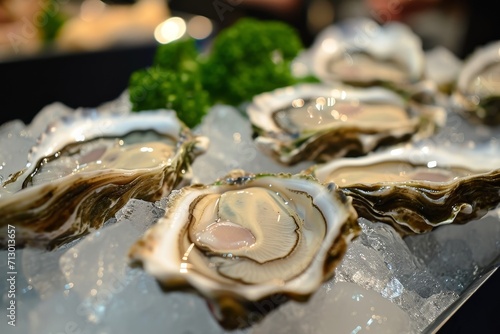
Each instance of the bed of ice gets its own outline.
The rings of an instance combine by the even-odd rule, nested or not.
[[[264,317],[256,313],[250,318],[251,326],[231,333],[331,333],[333,328],[339,333],[420,333],[455,300],[488,268],[500,253],[500,211],[493,210],[486,217],[463,226],[447,226],[426,234],[402,239],[387,225],[360,220],[363,232],[351,245],[334,278],[325,283],[307,303],[288,302]],[[176,334],[213,333],[226,333],[212,317],[203,298],[187,292],[162,292],[155,280],[140,269],[129,267],[126,256],[131,244],[164,214],[165,200],[153,203],[132,199],[105,227],[57,251],[47,252],[34,249],[18,249],[16,253],[17,277],[16,286],[17,320],[15,328],[8,325],[4,318],[0,323],[0,332],[34,334],[45,333],[134,334],[143,332]],[[312,164],[306,162],[289,169],[262,155],[252,142],[250,125],[240,112],[230,106],[215,106],[195,132],[208,136],[212,142],[209,151],[195,161],[193,168],[194,182],[210,183],[236,167],[252,172],[298,172]],[[43,109],[28,127],[18,120],[0,126],[0,179],[23,166],[27,156],[18,152],[27,152],[49,120],[73,111],[63,105],[56,103]],[[419,145],[443,145],[451,148],[464,147],[484,150],[486,155],[498,152],[496,132],[470,126],[457,116],[451,115],[445,128],[435,137]],[[7,282],[0,278],[0,288],[4,313],[7,305]],[[122,98],[104,107],[127,110]],[[0,251],[0,268],[8,268],[6,251]]]

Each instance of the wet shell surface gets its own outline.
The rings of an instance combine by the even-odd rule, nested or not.
[[[323,162],[343,156],[362,156],[380,147],[430,136],[445,119],[444,109],[436,105],[424,104],[405,99],[392,91],[381,87],[359,88],[338,85],[332,86],[321,84],[303,84],[283,88],[256,96],[246,110],[255,131],[256,142],[259,147],[285,165],[292,165],[304,160]]]
[[[310,176],[283,174],[248,174],[237,169],[226,177],[210,185],[194,185],[175,190],[169,195],[166,215],[141,238],[130,250],[130,257],[133,262],[137,261],[167,289],[192,287],[208,300],[216,317],[223,326],[228,328],[245,327],[248,323],[248,316],[260,302],[270,298],[281,303],[289,298],[305,301],[322,283],[333,275],[334,268],[343,255],[349,242],[360,232],[356,222],[357,216],[351,204],[351,199],[338,190],[334,184],[323,185]]]
[[[26,168],[12,175],[1,185],[4,189],[0,202],[1,226],[13,225],[16,229],[16,244],[52,248],[60,246],[93,230],[99,228],[132,198],[154,201],[159,199],[190,176],[190,162],[206,149],[206,139],[193,136],[187,127],[178,120],[174,111],[160,110],[123,115],[84,109],[51,124],[40,138],[36,146],[32,148]],[[5,247],[5,239],[0,239],[0,243]]]
[[[425,60],[421,39],[406,25],[396,22],[380,25],[373,20],[362,18],[356,18],[343,21],[324,29],[317,37],[311,49],[313,69],[314,74],[324,82],[343,82],[355,85],[368,85],[381,83],[392,86],[398,86],[411,84],[420,80],[424,74]]]
[[[495,41],[479,48],[470,56],[466,59],[460,72],[457,81],[456,88],[452,96],[452,103],[455,109],[473,121],[489,125],[500,125],[500,41]]]
[[[359,158],[345,158],[312,167],[309,171],[322,182],[335,182],[344,193],[353,198],[353,204],[359,216],[375,222],[385,222],[390,224],[403,235],[427,232],[438,226],[446,224],[462,224],[481,217],[500,203],[500,159],[498,155],[488,158],[480,152],[468,153],[464,150],[460,152],[450,152],[436,148],[423,147],[421,148],[400,148]]]

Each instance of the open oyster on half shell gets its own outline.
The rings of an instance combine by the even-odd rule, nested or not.
[[[173,191],[168,198],[166,213],[130,250],[130,257],[133,262],[137,261],[167,289],[193,288],[208,300],[215,316],[224,328],[248,327],[252,312],[270,311],[289,298],[304,301],[326,280],[332,276],[336,265],[343,255],[350,240],[358,234],[357,216],[351,204],[351,199],[338,190],[334,184],[323,185],[310,176],[285,174],[247,174],[240,170],[235,170],[226,177],[210,185],[197,184]],[[268,303],[266,307],[259,309],[260,302]]]
[[[283,88],[255,96],[252,102],[247,108],[247,113],[254,128],[256,144],[283,164],[290,165],[306,160],[321,162],[344,156],[362,156],[382,146],[386,146],[430,136],[444,123],[446,116],[445,109],[436,104],[426,104],[404,98],[390,90],[381,87],[357,88],[346,86],[331,86],[323,84],[302,84]]]
[[[456,88],[452,96],[452,104],[456,110],[472,120],[478,122],[488,125],[500,125],[500,41],[495,41],[479,48],[470,56],[466,59],[460,72],[457,81]]]
[[[353,198],[353,204],[359,216],[372,221],[389,223],[402,235],[423,233],[445,224],[463,224],[480,217],[500,204],[500,156],[496,155],[488,158],[481,152],[468,152],[464,150],[456,152],[426,146],[419,148],[403,147],[358,158],[346,158],[315,166],[306,171],[318,178],[322,182],[335,182],[344,193]]]
[[[16,229],[16,245],[54,248],[99,228],[121,208],[131,198],[153,201],[158,200],[190,176],[190,163],[197,155],[203,153],[208,143],[204,137],[195,137],[177,117],[173,110],[161,110],[127,114],[108,112],[101,112],[91,109],[79,109],[70,116],[65,117],[49,125],[30,152],[29,160],[25,168],[10,176],[2,185],[0,201],[0,226],[13,225]],[[0,245],[6,246],[5,236],[0,238]]]
[[[376,84],[383,84],[400,89],[421,80],[424,74],[424,53],[421,40],[408,26],[398,22],[392,22],[381,26],[375,21],[365,18],[357,18],[343,21],[325,28],[317,37],[311,49],[313,69],[313,73],[324,82],[331,83],[342,82],[354,85],[360,85],[364,86]]]

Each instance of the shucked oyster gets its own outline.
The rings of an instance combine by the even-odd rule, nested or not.
[[[157,200],[179,184],[185,177],[189,177],[191,160],[205,149],[205,139],[194,137],[186,126],[178,120],[174,111],[163,110],[122,115],[86,110],[79,110],[69,117],[60,120],[50,125],[32,150],[26,168],[11,176],[2,186],[5,190],[0,200],[1,226],[12,225],[16,227],[16,244],[52,248],[79,237],[92,230],[98,228],[130,199]],[[0,236],[0,245],[5,246],[6,240]]]
[[[361,85],[384,84],[399,88],[403,86],[417,82],[424,76],[424,54],[420,38],[412,32],[410,28],[398,22],[393,22],[382,26],[372,20],[364,18],[362,19],[352,19],[341,22],[324,29],[317,37],[312,47],[312,61],[314,74],[324,82],[343,82],[355,85]]]
[[[356,221],[356,214],[351,204],[351,199],[343,195],[334,184],[322,185],[308,175],[270,174],[248,175],[241,171],[234,171],[228,177],[210,185],[194,185],[173,191],[169,196],[166,215],[141,238],[130,250],[130,259],[140,261],[147,272],[153,275],[167,289],[193,287],[212,304],[215,315],[223,326],[230,328],[247,326],[251,312],[259,309],[259,302],[265,300],[275,308],[289,297],[296,300],[305,300],[327,279],[332,276],[335,266],[343,255],[349,242],[359,231]]]
[[[444,108],[434,105],[422,104],[412,100],[406,100],[392,91],[381,87],[357,88],[341,86],[333,87],[322,84],[304,84],[283,88],[256,96],[246,110],[257,135],[256,142],[262,149],[285,164],[291,165],[303,160],[311,160],[322,162],[338,157],[363,155],[379,147],[407,141],[431,135],[437,126],[443,123],[445,116]]]
[[[456,110],[464,114],[474,120],[489,125],[500,125],[500,41],[496,41],[480,48],[467,58],[459,74],[456,87],[452,97],[452,101]]]
[[[400,148],[355,159],[351,158],[341,159],[313,167],[309,171],[322,182],[335,182],[344,193],[353,198],[353,205],[359,215],[372,221],[389,223],[403,235],[427,232],[440,225],[453,223],[462,224],[482,216],[500,203],[500,157],[494,156],[489,159],[480,153],[455,152],[451,153],[435,148],[424,147],[420,149]]]

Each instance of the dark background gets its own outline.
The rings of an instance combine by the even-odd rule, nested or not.
[[[73,108],[82,107],[93,107],[116,98],[126,89],[130,75],[135,70],[149,66],[152,61],[156,45],[133,46],[117,48],[102,51],[68,54],[54,54],[48,53],[34,57],[0,63],[0,124],[13,119],[20,119],[29,123],[35,114],[48,104],[59,101]]]

